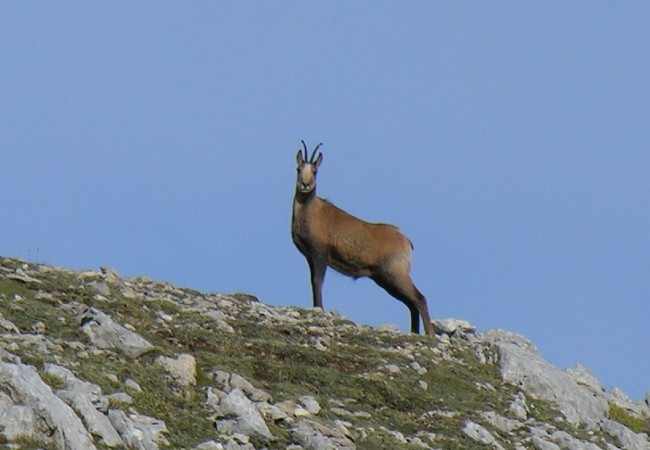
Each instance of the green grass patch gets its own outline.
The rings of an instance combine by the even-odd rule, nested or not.
[[[133,299],[126,298],[115,288],[107,299],[96,298],[89,279],[69,271],[46,270],[35,273],[41,283],[28,283],[0,277],[0,313],[25,333],[40,320],[45,326],[44,336],[50,341],[48,352],[37,351],[18,339],[19,349],[15,352],[25,362],[41,368],[46,361],[69,367],[78,378],[99,385],[105,395],[125,391],[124,381],[131,378],[141,386],[142,392],[127,391],[132,398],[132,404],[111,404],[125,411],[129,410],[165,421],[171,448],[193,448],[200,442],[218,438],[206,401],[205,387],[216,387],[212,376],[218,370],[240,374],[255,386],[273,395],[273,402],[296,401],[303,395],[314,395],[323,409],[314,419],[330,427],[337,420],[351,421],[356,446],[361,449],[415,449],[417,445],[402,443],[386,429],[399,431],[408,438],[424,431],[437,435],[435,443],[422,439],[435,448],[456,449],[475,448],[476,444],[463,435],[462,428],[467,419],[481,422],[480,413],[490,409],[504,414],[516,388],[501,383],[497,366],[480,363],[469,344],[451,345],[444,358],[434,348],[437,340],[425,336],[382,332],[313,310],[283,308],[278,311],[300,319],[290,323],[261,317],[256,309],[244,307],[253,300],[247,295],[229,295],[231,302],[241,302],[226,320],[235,333],[221,332],[213,320],[190,308],[191,297],[212,298],[190,289],[169,289],[169,285],[141,280],[134,290],[147,294]],[[122,325],[129,324],[155,347],[154,351],[133,360],[110,351],[95,351],[78,343],[89,344],[68,302],[80,302],[100,309]],[[191,353],[197,361],[197,384],[186,388],[176,385],[154,361],[158,354],[173,357],[180,353]],[[290,424],[274,423],[266,422],[277,441],[268,443],[255,442],[257,447],[284,448],[292,441]],[[554,420],[559,414],[551,404],[529,399],[532,417],[562,427]],[[627,426],[633,418],[611,408],[609,416]],[[63,386],[63,380],[43,373],[42,378],[55,390]],[[182,296],[187,304],[168,301],[169,295]],[[420,374],[409,365],[414,360],[427,371]],[[648,424],[633,423],[635,430],[648,431]],[[450,416],[430,414],[435,410],[456,412]],[[2,265],[6,269],[23,266],[22,261]],[[396,374],[385,369],[388,363],[400,368]],[[54,299],[37,298],[40,291],[51,294]],[[321,337],[326,349],[317,349],[314,344]],[[338,326],[321,332],[321,327],[333,324]],[[487,384],[494,386],[495,390],[478,387]],[[333,410],[339,406],[350,413]]]
[[[636,433],[643,433],[650,434],[650,418],[644,418],[633,415],[625,409],[615,404],[611,403],[610,402],[608,415],[609,419],[617,422],[625,426]]]

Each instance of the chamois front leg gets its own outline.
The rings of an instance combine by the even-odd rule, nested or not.
[[[313,299],[313,306],[316,307],[323,308],[322,295],[322,288],[324,281],[325,274],[327,266],[323,262],[316,259],[311,259],[311,257],[308,261],[310,270]]]

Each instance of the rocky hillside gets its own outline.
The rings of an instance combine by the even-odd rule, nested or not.
[[[395,329],[359,326],[336,313],[313,309],[269,307],[248,294],[207,294],[140,277],[124,279],[111,269],[78,272],[0,257],[0,444],[7,448],[79,449],[106,448],[151,449],[425,449],[650,449],[650,410],[647,402],[633,403],[620,390],[607,391],[584,366],[561,371],[542,358],[532,343],[521,336],[498,330],[476,335],[470,324],[454,320],[436,321],[437,338],[398,333]]]

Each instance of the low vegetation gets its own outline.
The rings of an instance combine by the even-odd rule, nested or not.
[[[6,274],[25,263],[5,259],[0,274],[0,315],[18,328],[20,334],[8,332],[0,336],[0,346],[40,370],[42,378],[55,390],[62,387],[61,380],[43,373],[43,363],[50,362],[66,366],[79,378],[99,385],[105,394],[125,391],[133,398],[130,405],[113,405],[166,421],[170,448],[194,448],[199,443],[219,437],[205,402],[207,387],[214,386],[213,375],[216,370],[238,373],[259,388],[272,394],[274,402],[297,399],[305,395],[312,395],[323,408],[316,419],[332,425],[337,420],[349,421],[357,449],[409,449],[422,448],[407,440],[418,437],[429,446],[450,449],[474,448],[478,445],[462,432],[463,425],[470,420],[488,427],[498,439],[503,434],[484,421],[482,413],[489,410],[505,415],[516,389],[502,383],[496,366],[479,360],[472,346],[442,342],[437,338],[383,331],[357,325],[336,315],[309,309],[285,308],[280,314],[290,312],[294,322],[261,320],[248,296],[228,297],[237,306],[236,311],[226,311],[233,332],[224,332],[215,321],[186,299],[211,302],[212,296],[145,280],[138,281],[138,289],[147,296],[132,298],[117,289],[109,295],[98,295],[89,284],[93,278],[66,271],[45,271],[38,280],[8,278]],[[93,349],[76,319],[84,305],[91,305],[111,315],[114,320],[130,327],[154,345],[156,350],[132,361],[112,351]],[[154,361],[158,355],[172,356],[188,352],[197,360],[197,384],[183,389],[171,381]],[[637,432],[650,432],[650,422],[634,418],[616,406],[610,406],[610,417]],[[286,425],[268,423],[276,441],[259,443],[267,448],[284,448],[291,443],[291,433]],[[551,422],[559,414],[551,405],[531,399],[530,418]],[[133,380],[143,388],[141,392],[125,388],[125,380]],[[25,441],[22,448],[38,448],[37,444]],[[25,335],[44,336],[31,342]]]

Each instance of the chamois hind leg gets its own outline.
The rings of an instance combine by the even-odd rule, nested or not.
[[[371,277],[374,281],[391,295],[406,305],[409,309],[411,317],[411,332],[419,335],[419,320],[422,316],[426,336],[434,336],[434,330],[431,321],[426,300],[424,296],[414,285],[407,270],[397,267],[385,273]]]

